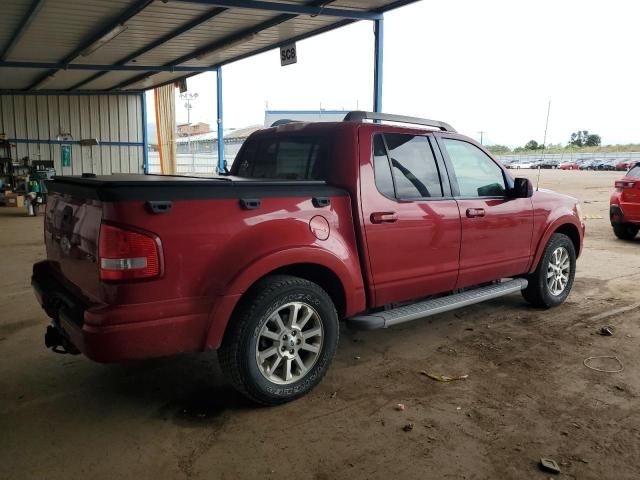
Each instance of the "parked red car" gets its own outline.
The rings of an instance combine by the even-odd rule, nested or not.
[[[618,238],[626,240],[631,240],[637,235],[640,230],[640,163],[638,163],[626,173],[625,177],[620,180],[615,182],[615,189],[610,200],[610,218],[614,233]]]
[[[564,162],[559,165],[559,168],[563,170],[579,170],[579,164],[575,162]]]
[[[573,286],[576,258],[582,250],[584,229],[576,199],[547,191],[534,191],[529,179],[515,178],[481,146],[441,122],[353,111],[341,123],[293,123],[256,132],[245,141],[228,177],[196,178],[149,175],[58,177],[50,183],[45,225],[47,260],[34,265],[33,284],[38,300],[53,321],[45,339],[49,348],[83,354],[97,361],[112,362],[161,356],[182,352],[218,349],[222,368],[239,391],[261,404],[278,404],[306,394],[322,379],[337,349],[340,319],[347,319],[353,328],[383,328],[518,291],[534,306],[552,307],[563,303]],[[416,124],[420,129],[377,123],[370,120]]]
[[[625,160],[619,162],[615,164],[615,170],[618,171],[628,171],[636,162],[629,160]]]

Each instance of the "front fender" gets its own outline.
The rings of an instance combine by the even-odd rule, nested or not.
[[[533,273],[536,269],[544,253],[545,248],[553,234],[566,225],[570,225],[575,228],[578,233],[579,241],[579,248],[575,249],[577,257],[581,254],[585,228],[584,224],[573,209],[563,208],[555,211],[549,216],[544,232],[537,244],[535,252],[530,266],[529,273]]]
[[[236,275],[226,288],[222,296],[218,297],[210,317],[210,326],[205,348],[212,349],[218,348],[222,341],[226,328],[234,309],[244,293],[257,281],[272,272],[281,268],[298,264],[312,264],[324,267],[332,271],[341,281],[345,294],[347,316],[363,311],[366,304],[362,277],[356,255],[344,259],[326,250],[315,247],[295,247],[267,254],[250,264]]]

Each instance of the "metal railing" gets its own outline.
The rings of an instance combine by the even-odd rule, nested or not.
[[[212,152],[196,153],[176,153],[176,173],[187,175],[217,175],[217,170],[218,159],[217,150]],[[150,151],[148,156],[149,162],[149,173],[161,174],[159,152],[155,151]],[[225,146],[225,158],[229,167],[231,166],[242,144],[229,144]]]
[[[543,161],[573,162],[577,161],[596,160],[640,161],[640,152],[589,152],[543,153],[538,154],[533,153],[521,154],[495,155],[496,159],[504,163],[514,162],[521,163],[531,163]]]

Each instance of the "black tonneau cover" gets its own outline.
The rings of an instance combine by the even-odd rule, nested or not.
[[[346,190],[331,186],[324,181],[275,180],[261,180],[227,176],[223,177],[198,177],[163,175],[125,174],[89,176],[57,176],[46,184],[49,192],[55,192],[77,198],[92,199],[110,202],[137,200],[176,200],[246,198],[340,196],[348,194]]]

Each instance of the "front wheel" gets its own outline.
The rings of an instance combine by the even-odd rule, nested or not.
[[[265,405],[277,405],[293,400],[311,391],[321,380],[328,369],[337,348],[339,336],[339,325],[337,312],[329,295],[316,284],[298,277],[278,275],[265,278],[252,288],[231,321],[219,352],[221,367],[232,384],[236,389],[254,402]]]
[[[633,240],[640,230],[640,226],[635,225],[627,223],[617,223],[613,225],[614,234],[620,239],[625,240]]]
[[[522,292],[524,298],[534,306],[548,308],[557,306],[563,303],[569,295],[574,281],[576,264],[576,254],[574,245],[570,238],[563,234],[555,233],[550,238],[540,262],[535,272],[527,277],[529,284]]]

